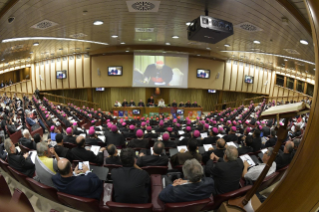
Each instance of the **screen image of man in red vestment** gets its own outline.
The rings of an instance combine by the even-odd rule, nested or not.
[[[166,65],[165,65],[163,61],[157,61],[155,62],[157,63],[148,65],[144,73],[144,83],[149,85],[160,86],[169,86],[169,84],[173,77],[173,73],[172,68]]]

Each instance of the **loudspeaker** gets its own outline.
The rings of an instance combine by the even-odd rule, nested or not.
[[[102,75],[101,74],[100,69],[98,67],[97,72],[98,76]]]

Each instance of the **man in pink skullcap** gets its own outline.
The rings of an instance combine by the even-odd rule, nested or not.
[[[200,132],[197,130],[196,129],[193,133],[193,137],[195,138],[199,138],[200,136]]]
[[[223,137],[226,142],[228,142],[232,141],[237,143],[238,139],[238,138],[235,133],[236,133],[237,129],[236,126],[232,126],[230,129],[229,133],[227,133],[229,134]]]
[[[144,139],[144,134],[142,130],[140,129],[139,128],[136,132],[136,137],[137,137],[136,139],[132,139],[127,145],[127,147],[134,148],[142,148],[149,149],[149,141],[148,139]]]
[[[94,126],[91,126],[89,130],[88,134],[85,140],[85,143],[88,145],[99,145],[99,143],[105,143],[100,139],[99,139],[95,133],[95,131]]]
[[[175,142],[170,141],[170,137],[169,133],[165,132],[162,136],[162,139],[165,146],[166,147],[176,148],[176,146]]]

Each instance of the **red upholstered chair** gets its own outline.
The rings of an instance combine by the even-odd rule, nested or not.
[[[158,174],[156,175],[152,175],[150,176],[151,180],[151,199],[153,206],[153,212],[161,212],[165,211],[165,203],[164,203],[159,199],[159,195],[162,190],[163,190],[162,177],[162,176]]]
[[[182,170],[183,165],[176,165],[178,166],[174,166],[173,169],[177,169],[179,172],[183,173]]]
[[[30,133],[31,131],[31,127],[28,123],[27,121],[25,122],[27,127],[29,131]],[[25,119],[26,119],[26,118],[25,117]]]
[[[167,173],[168,167],[169,166],[147,166],[143,167],[140,167],[147,172],[148,172],[149,175],[157,174],[164,175]]]
[[[152,203],[140,204],[135,204],[119,203],[111,201],[109,201],[106,203],[109,208],[110,208],[112,212],[148,212],[152,212],[152,207],[153,207]]]
[[[261,191],[267,188],[273,184],[279,174],[279,172],[275,172],[270,175],[264,178],[264,180],[263,180],[261,185],[259,187],[257,191]]]
[[[59,212],[59,211],[52,209],[51,208],[50,212]]]
[[[9,166],[8,167],[8,168],[16,180],[20,182],[23,185],[31,190],[33,190],[32,187],[31,187],[26,179],[29,177],[24,174],[16,170]]]
[[[71,149],[77,146],[76,145],[76,144],[71,143],[67,142],[63,142],[64,147]]]
[[[165,204],[166,210],[164,211],[169,212],[177,212],[194,211],[200,211],[212,200],[209,198],[201,200],[200,200],[188,202],[171,203],[167,203]]]
[[[107,167],[109,170],[109,172],[110,174],[112,169],[122,167],[122,165],[110,164],[104,164],[104,167]]]
[[[31,134],[30,132],[31,136],[32,138],[35,134],[39,134],[42,138],[43,134],[43,130],[40,126],[39,128],[31,132],[30,130]]]
[[[20,149],[22,153],[26,153],[30,151],[32,149],[30,149],[27,147],[26,147],[19,143],[20,144],[18,144]]]
[[[0,160],[0,167],[8,174],[13,178],[15,179],[15,178],[8,168],[9,166],[9,165],[5,160],[4,162],[1,158]]]
[[[10,134],[9,129],[8,131],[7,126],[5,126],[6,130],[9,135],[10,138],[13,143],[14,144],[18,143],[19,140],[22,136],[21,130],[16,131],[14,134]]]
[[[286,166],[282,168],[277,171],[279,173],[276,178],[276,179],[272,182],[275,183],[281,180],[281,179],[285,173],[289,166],[288,164],[287,166]]]
[[[1,174],[0,177],[0,198],[3,199],[8,198],[6,199],[11,199],[11,193],[7,183],[5,180],[5,179]]]
[[[51,200],[61,204],[63,204],[58,197],[57,193],[57,189],[51,187],[43,184],[31,178],[26,178],[26,180],[29,184],[33,191],[34,191],[44,197]]]
[[[230,199],[235,198],[242,196],[244,196],[248,191],[248,190],[252,188],[252,187],[253,186],[249,185],[231,192],[230,192],[223,194],[217,195],[213,197],[209,198],[211,199],[210,203],[209,203],[202,209],[203,211],[210,210],[215,210],[219,208],[222,203]]]
[[[95,199],[82,197],[77,196],[68,194],[61,192],[57,192],[58,197],[60,200],[60,201],[64,203],[64,204],[81,211],[89,212],[93,212],[100,211],[99,206],[99,201]]]
[[[25,194],[20,190],[16,188],[15,187],[13,195],[10,201],[11,204],[20,204],[24,205],[25,209],[24,211],[27,212],[34,212],[34,210],[30,202]]]

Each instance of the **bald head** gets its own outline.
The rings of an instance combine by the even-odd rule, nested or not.
[[[238,151],[236,147],[232,146],[228,146],[225,151],[224,158],[225,161],[232,161],[237,160],[238,156]]]
[[[222,138],[221,138],[217,140],[217,148],[221,149],[225,148],[225,143],[226,143],[224,139]]]
[[[58,168],[59,172],[62,177],[69,177],[67,176],[72,175],[72,168],[71,164],[69,160],[64,158],[60,158],[60,160],[58,162]]]
[[[294,142],[290,141],[287,141],[285,145],[284,152],[285,153],[289,153],[289,154],[293,151],[294,147]]]
[[[85,138],[82,136],[78,136],[76,139],[76,143],[78,147],[83,147],[85,144]]]

